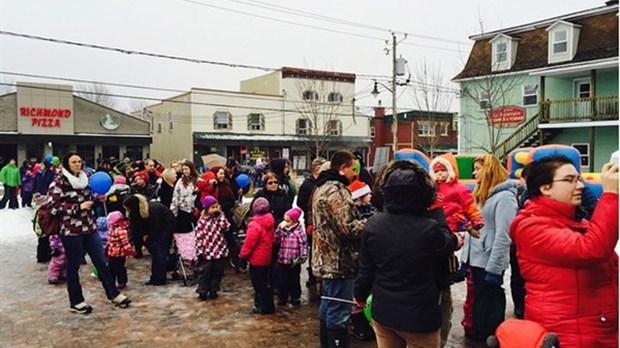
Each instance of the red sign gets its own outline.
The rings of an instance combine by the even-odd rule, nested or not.
[[[71,116],[72,112],[70,109],[48,108],[25,107],[21,107],[19,110],[20,116],[25,117],[31,117],[31,127],[56,128],[60,128],[61,126],[60,120],[68,118]]]
[[[526,118],[526,113],[525,109],[520,107],[514,106],[505,106],[505,107],[493,109],[489,112],[489,121],[491,125],[498,127],[513,127],[518,125],[524,122]]]

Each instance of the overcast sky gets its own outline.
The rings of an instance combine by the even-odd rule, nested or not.
[[[472,46],[468,36],[481,33],[480,22],[486,32],[604,5],[602,0],[533,0],[510,1],[488,0],[467,1],[339,0],[290,1],[278,0],[88,0],[56,0],[52,1],[0,0],[0,27],[2,31],[103,46],[218,62],[273,68],[285,66],[357,73],[357,103],[362,112],[368,113],[378,100],[371,98],[372,75],[391,76],[391,57],[384,54],[385,40],[392,38],[388,30],[411,33],[398,47],[397,52],[406,59],[411,70],[425,60],[440,70],[448,87],[457,88],[448,80],[461,70]],[[184,90],[197,87],[238,91],[240,80],[262,75],[264,71],[133,55],[12,36],[4,34],[0,36],[0,71]],[[171,97],[177,93],[115,87],[109,87],[116,94],[161,98]],[[1,73],[0,80],[6,82],[22,81],[68,83],[62,81],[10,75]],[[412,91],[403,88],[404,94],[399,93],[399,105],[413,105]],[[132,104],[128,99],[118,99],[119,109],[128,111]],[[380,98],[385,106],[390,103],[390,95],[384,92]],[[454,101],[450,110],[458,110],[458,101]]]

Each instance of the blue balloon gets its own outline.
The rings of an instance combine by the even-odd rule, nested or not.
[[[44,162],[48,165],[50,165],[52,161],[53,157],[53,155],[51,154],[49,154],[45,157]]]
[[[240,188],[245,189],[249,184],[250,183],[249,178],[246,174],[241,174],[237,176],[235,180],[237,184]]]
[[[112,179],[107,173],[103,172],[96,172],[91,176],[89,181],[89,185],[93,191],[98,194],[106,194],[112,185]]]

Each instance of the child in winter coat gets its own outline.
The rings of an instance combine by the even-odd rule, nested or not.
[[[196,192],[200,195],[199,202],[203,202],[207,196],[211,196],[218,200],[218,195],[217,182],[216,175],[211,171],[206,171],[202,176],[196,183]]]
[[[230,228],[230,224],[222,211],[219,203],[215,197],[209,195],[202,200],[203,211],[195,229],[196,235],[196,253],[198,260],[198,284],[197,291],[199,295],[199,299],[204,301],[208,298],[214,299],[218,297],[217,291],[219,290],[224,271],[225,259],[229,253],[225,236],[225,232]]]
[[[32,201],[35,183],[35,177],[31,170],[28,168],[22,177],[21,195],[22,199],[22,207],[32,207]]]
[[[276,230],[275,239],[281,243],[281,245],[278,255],[278,270],[279,274],[278,278],[278,305],[285,306],[290,295],[290,303],[294,306],[300,306],[301,288],[300,281],[301,265],[306,262],[308,255],[308,246],[307,237],[303,226],[299,220],[302,213],[301,208],[295,207],[286,212],[282,221]]]
[[[50,256],[51,250],[49,244],[49,237],[44,234],[37,220],[37,216],[38,208],[47,202],[48,196],[37,193],[34,195],[34,199],[35,205],[33,211],[32,219],[33,225],[33,229],[38,239],[37,247],[37,251],[36,255],[37,263],[45,263],[50,261],[51,255]]]
[[[116,282],[118,290],[125,288],[128,280],[127,275],[127,271],[125,267],[126,258],[135,256],[135,251],[132,247],[129,241],[128,228],[129,223],[120,211],[115,211],[108,214],[107,220],[108,224],[108,229],[107,242],[105,247],[105,251],[108,262],[108,267],[112,276]]]
[[[249,273],[254,291],[254,304],[253,312],[257,314],[272,314],[274,310],[273,295],[272,290],[269,285],[269,272],[271,261],[271,253],[274,241],[274,218],[270,211],[269,201],[265,197],[260,197],[255,199],[252,205],[253,216],[250,220],[247,230],[246,238],[239,255],[241,259],[248,260],[250,265]]]
[[[359,180],[354,180],[348,187],[350,191],[358,212],[361,218],[367,219],[376,214],[379,211],[370,203],[372,196],[370,187],[365,183]]]
[[[470,233],[472,237],[479,238],[480,234],[479,230],[484,226],[484,220],[473,198],[471,191],[465,185],[458,183],[458,170],[453,154],[449,154],[436,157],[431,161],[428,172],[437,185],[438,196],[441,196],[442,206],[449,227],[452,232],[462,231],[466,231]]]
[[[49,237],[49,241],[51,250],[51,260],[48,267],[48,271],[47,275],[48,283],[53,284],[59,284],[61,281],[66,279],[67,267],[66,256],[64,247],[61,240],[60,235],[53,235]]]

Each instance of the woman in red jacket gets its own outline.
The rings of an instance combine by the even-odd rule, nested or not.
[[[570,160],[563,156],[553,156],[533,162],[528,168],[527,187],[530,199],[511,225],[510,234],[517,248],[517,258],[525,283],[526,292],[525,307],[525,318],[539,323],[548,331],[557,333],[562,347],[618,347],[618,258],[614,248],[618,240],[618,167],[610,163],[604,165],[602,171],[603,193],[590,221],[575,219],[575,210],[580,204],[584,185],[578,171]]]

